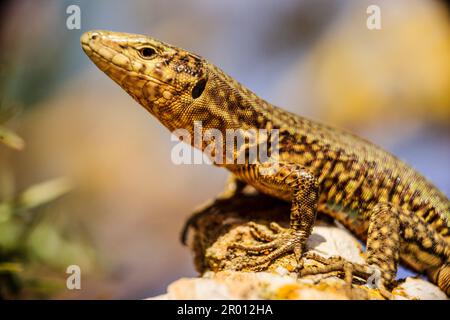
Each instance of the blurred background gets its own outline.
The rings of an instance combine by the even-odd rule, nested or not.
[[[78,38],[90,28],[147,34],[202,55],[268,101],[296,113],[356,132],[391,151],[415,167],[433,182],[448,196],[450,192],[450,19],[448,2],[430,0],[380,1],[314,0],[140,1],[98,0],[94,1],[18,0],[3,2],[0,20],[0,149],[0,298],[144,298],[163,293],[167,285],[178,278],[196,276],[189,250],[179,243],[179,233],[185,220],[194,209],[221,191],[227,176],[226,171],[206,165],[176,166],[170,161],[170,133],[92,64],[81,49]],[[66,267],[71,264],[80,265],[82,273],[82,290],[66,290]],[[381,30],[368,30],[366,9],[371,3],[381,7]],[[81,10],[81,30],[67,30],[67,6],[77,4]]]

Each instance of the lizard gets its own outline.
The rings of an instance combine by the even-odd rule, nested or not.
[[[448,198],[428,180],[409,165],[382,148],[352,133],[299,116],[270,104],[202,57],[148,36],[101,30],[84,32],[80,39],[83,50],[99,69],[112,79],[171,132],[181,128],[194,135],[196,121],[202,121],[203,130],[216,129],[223,133],[227,130],[246,130],[255,129],[278,130],[278,154],[276,170],[267,171],[267,163],[246,160],[242,163],[212,163],[230,171],[238,189],[249,184],[261,193],[291,202],[289,229],[272,224],[273,232],[269,233],[253,225],[256,244],[248,247],[238,243],[228,249],[242,249],[248,253],[236,269],[263,268],[276,259],[288,253],[294,253],[300,275],[347,269],[349,265],[337,259],[326,261],[323,268],[304,270],[302,262],[305,255],[305,243],[311,233],[317,213],[324,213],[342,224],[366,244],[366,265],[352,267],[368,273],[378,272],[380,276],[377,286],[383,295],[389,299],[399,262],[426,276],[450,297],[450,204]],[[248,152],[249,145],[244,144],[244,148],[233,152],[234,160],[243,152]],[[205,147],[192,144],[204,151]]]

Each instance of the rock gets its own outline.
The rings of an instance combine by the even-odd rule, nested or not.
[[[237,241],[243,244],[255,243],[248,222],[253,221],[265,229],[272,222],[276,222],[283,226],[288,227],[289,204],[260,194],[243,194],[227,199],[218,199],[198,212],[187,222],[194,230],[191,235],[189,244],[194,253],[194,261],[197,269],[202,276],[198,278],[185,278],[177,280],[168,286],[167,293],[152,299],[384,299],[377,289],[369,288],[365,279],[353,275],[353,281],[351,285],[343,279],[344,273],[336,272],[299,278],[294,271],[295,261],[293,254],[288,254],[271,263],[264,272],[256,272],[251,270],[233,271],[235,265],[247,253],[228,249],[229,245]],[[307,243],[307,250],[326,258],[336,256],[342,257],[349,262],[364,264],[364,255],[362,246],[358,240],[344,228],[326,217],[319,215],[311,236]],[[400,281],[393,291],[394,299],[447,299],[446,295],[430,282],[416,278],[408,278]],[[305,259],[304,266],[321,265],[317,260]]]

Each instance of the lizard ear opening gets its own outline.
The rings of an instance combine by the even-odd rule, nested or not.
[[[200,97],[204,90],[206,85],[207,80],[205,78],[200,80],[199,80],[193,88],[191,94],[193,99],[198,99],[196,98]]]

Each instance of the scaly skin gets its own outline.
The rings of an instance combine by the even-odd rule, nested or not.
[[[248,251],[259,252],[270,250],[270,254],[244,259],[238,268],[264,266],[287,252],[295,252],[301,275],[341,269],[347,264],[331,259],[322,270],[317,271],[301,269],[305,243],[310,234],[317,211],[330,215],[367,243],[367,266],[355,266],[355,270],[379,271],[382,277],[378,287],[389,297],[385,288],[393,285],[399,260],[418,272],[424,273],[445,292],[450,296],[450,207],[448,198],[416,171],[396,157],[373,144],[350,133],[311,121],[273,106],[259,97],[201,57],[146,36],[105,31],[90,31],[81,36],[82,47],[92,61],[171,131],[182,128],[194,135],[194,121],[202,121],[203,130],[218,129],[225,135],[226,129],[279,129],[279,168],[267,174],[265,163],[217,164],[231,171],[238,181],[251,185],[261,192],[291,202],[290,229],[274,227],[277,231],[259,238],[273,240],[250,247],[237,244],[233,247]],[[251,145],[245,144],[243,150],[233,150],[234,160]]]

